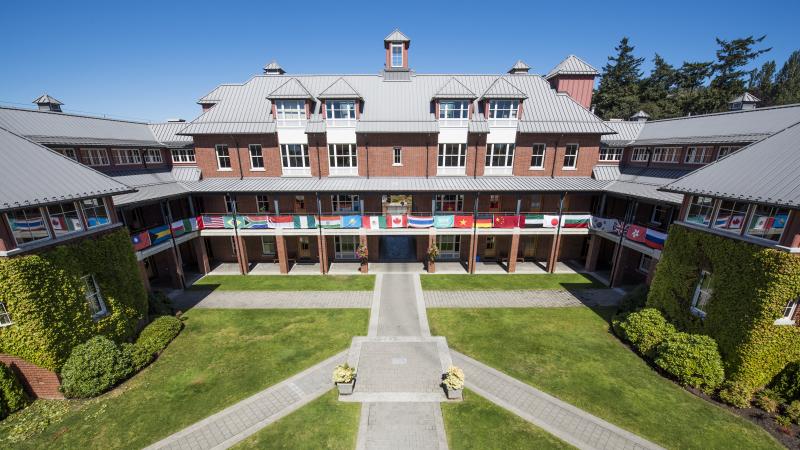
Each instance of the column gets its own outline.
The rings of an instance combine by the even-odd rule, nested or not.
[[[547,269],[549,273],[554,273],[556,268],[557,261],[560,250],[561,238],[561,233],[553,234],[553,241],[549,258],[548,265]]]
[[[325,235],[319,234],[318,237],[318,255],[320,267],[320,273],[325,275],[328,271],[328,263],[327,252],[326,239]]]
[[[428,240],[428,244],[427,248],[428,250],[436,245],[436,229],[432,227],[429,230]],[[429,261],[426,253],[426,259],[427,269],[428,273],[435,273],[435,262]]]
[[[367,247],[368,251],[368,258],[370,257],[369,252],[367,236],[363,228],[359,230],[359,246],[362,246]],[[360,267],[361,273],[368,273],[369,265],[368,261],[367,264],[368,265]]]
[[[275,234],[276,247],[276,251],[278,259],[279,265],[279,269],[281,274],[287,274],[289,270],[288,262],[288,258],[286,245],[285,238],[282,234]]]
[[[143,285],[148,293],[151,291],[149,279],[145,265],[145,260],[140,260],[142,261],[138,261],[139,274]]]
[[[519,228],[514,228],[508,258],[508,262],[507,269],[508,273],[514,273],[516,269],[517,258],[519,246],[519,242],[520,238]]]
[[[612,272],[610,278],[611,283],[609,287],[619,287],[623,282],[623,266],[625,265],[623,262],[625,250],[626,249],[619,244],[616,244],[615,251],[619,252],[615,254],[616,258],[612,267]]]
[[[237,259],[240,269],[241,275],[247,275],[249,271],[249,263],[245,241],[243,236],[238,236],[234,239],[237,246]]]
[[[171,283],[174,288],[179,289],[183,289],[183,275],[182,266],[179,255],[177,253],[175,247],[166,252],[168,261],[168,267]]]
[[[204,237],[198,237],[193,240],[193,246],[198,267],[199,272],[204,275],[208,274],[210,271],[210,263],[208,257],[205,241]]]
[[[594,272],[597,266],[597,262],[601,245],[601,239],[604,239],[598,235],[588,235],[589,242],[589,246],[587,252],[586,262],[584,267],[586,271],[590,272]]]
[[[470,238],[470,248],[468,266],[468,272],[471,274],[475,273],[475,269],[477,253],[478,241],[478,234],[473,234]]]

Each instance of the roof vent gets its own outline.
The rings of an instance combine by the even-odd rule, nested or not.
[[[651,116],[642,110],[640,110],[629,118],[630,121],[640,122],[644,122],[647,121],[650,117]]]
[[[62,112],[61,106],[63,103],[47,94],[44,94],[31,102],[34,103],[38,106],[39,111]]]
[[[270,75],[282,75],[287,72],[274,60],[273,60],[263,68],[264,73]]]
[[[728,102],[729,110],[733,111],[740,110],[751,110],[756,109],[758,104],[761,100],[748,92],[744,92],[743,94],[735,98]]]
[[[166,120],[168,121],[166,122],[173,123],[182,123],[186,122],[186,120],[181,118],[171,118]]]
[[[530,67],[526,63],[521,60],[518,60],[512,67],[508,72],[510,74],[528,74]]]

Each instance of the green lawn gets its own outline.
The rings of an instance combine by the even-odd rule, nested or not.
[[[430,275],[421,275],[421,282],[423,290],[557,290],[572,289],[605,288],[602,284],[590,277],[582,274],[492,274],[472,275],[466,274],[444,275],[434,274]]]
[[[333,390],[275,423],[266,427],[233,448],[240,449],[309,449],[350,450],[355,448],[360,416],[361,403],[338,402],[338,391]]]
[[[496,449],[500,450],[511,449],[567,449],[573,447],[532,424],[490,402],[471,391],[465,389],[464,396],[464,401],[456,403],[442,403],[441,407],[446,430],[449,448],[453,450],[470,449]]]
[[[432,335],[445,335],[451,348],[455,349],[589,412],[668,448],[720,448],[782,448],[772,437],[755,425],[693,395],[659,375],[611,334],[607,320],[612,311],[583,308],[533,308],[529,309],[428,309]]]
[[[327,358],[347,348],[353,336],[367,334],[368,310],[213,310],[193,309],[186,313],[186,326],[182,332],[153,364],[121,387],[94,400],[62,402],[70,405],[71,410],[59,420],[22,442],[13,443],[12,448],[64,448],[75,449],[142,448]],[[13,416],[0,424],[0,447],[8,447],[3,441],[17,418]]]
[[[192,285],[194,289],[207,289],[211,288],[223,291],[357,291],[371,291],[374,287],[375,275],[298,275],[286,276],[264,275],[207,275]]]

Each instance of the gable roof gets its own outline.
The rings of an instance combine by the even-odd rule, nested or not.
[[[187,126],[186,122],[165,122],[163,123],[153,123],[148,125],[156,140],[168,148],[193,148],[193,139],[189,136],[176,134]]]
[[[385,37],[384,42],[410,42],[410,39],[398,29],[394,29],[390,34]]]
[[[685,194],[695,194],[796,208],[800,206],[800,180],[797,175],[800,170],[800,123],[796,123],[770,137],[757,142],[701,168],[663,187],[663,191]]]
[[[0,128],[0,157],[4,163],[0,165],[0,211],[79,199],[131,192],[133,189],[102,174],[4,128]]]
[[[313,97],[301,82],[295,78],[291,78],[284,83],[269,94],[268,94],[267,98],[272,99],[313,99]]]
[[[34,102],[31,103],[40,104],[46,104],[63,105],[63,103],[47,94],[43,94],[43,95],[32,101]]]
[[[736,97],[728,102],[731,103],[757,103],[762,101],[750,93],[746,92],[741,95]]]
[[[607,126],[616,132],[616,134],[609,134],[601,137],[601,145],[609,147],[620,146],[618,147],[623,147],[630,142],[636,139],[641,132],[645,125],[645,122],[616,120],[604,121],[606,126]]]
[[[508,72],[521,71],[528,71],[531,67],[521,60],[518,60],[511,68]]]
[[[361,96],[344,78],[340,77],[316,96],[321,99],[361,99]]]
[[[659,188],[672,181],[688,173],[688,170],[645,167],[618,167],[616,171],[616,180],[605,186],[605,191],[617,195],[677,205],[681,203],[682,195],[660,191]],[[592,171],[596,179],[609,179],[613,176],[615,171],[611,169],[602,169]],[[597,166],[596,169],[609,166]]]
[[[480,98],[493,99],[523,99],[527,98],[527,95],[507,81],[505,77],[498,77],[492,84],[483,94]]]
[[[434,95],[432,98],[437,99],[474,99],[478,96],[463,84],[453,77],[451,77]]]
[[[272,60],[271,62],[266,65],[263,69],[265,73],[269,73],[284,74],[285,70],[278,64],[276,60]]]
[[[599,73],[595,68],[581,59],[574,55],[570,55],[561,62],[546,75],[545,79],[549,79],[557,75],[598,75]]]

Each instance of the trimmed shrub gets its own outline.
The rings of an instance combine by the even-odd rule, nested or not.
[[[161,292],[155,292],[148,295],[148,311],[151,316],[155,316],[170,315],[174,314],[174,310],[172,302],[168,296]]]
[[[770,388],[775,391],[788,401],[796,400],[800,400],[800,362],[794,362],[787,365],[773,380],[770,384]]]
[[[627,314],[617,314],[612,318],[611,325],[612,330],[617,337],[624,340],[626,339],[624,331],[621,326],[627,317]]]
[[[181,320],[173,316],[162,316],[157,318],[143,329],[136,341],[135,345],[152,355],[158,354],[179,334],[182,328],[183,324]]]
[[[657,348],[657,355],[654,362],[658,366],[676,378],[681,384],[697,388],[709,393],[722,383],[724,379],[724,370],[716,342],[708,336],[678,332],[667,337]]]
[[[6,414],[15,412],[25,407],[30,402],[19,380],[14,372],[4,364],[0,362],[0,402],[5,406]]]
[[[637,311],[645,307],[649,288],[647,285],[643,284],[638,286],[623,296],[618,307],[618,313],[623,314]]]
[[[624,336],[641,354],[652,357],[657,346],[670,336],[676,332],[674,326],[666,321],[662,314],[657,310],[653,308],[647,308],[640,311],[629,314],[625,320],[618,325]]]
[[[794,400],[790,404],[786,406],[785,411],[785,415],[793,422],[800,425],[800,400]]]
[[[121,346],[121,350],[125,358],[131,362],[131,366],[132,372],[137,372],[149,364],[154,358],[154,354],[150,352],[146,349],[138,345],[129,343],[123,343]]]
[[[773,414],[777,412],[780,406],[782,400],[775,392],[768,389],[762,390],[755,394],[754,404],[759,408],[769,413]]]
[[[114,342],[103,336],[96,336],[85,343],[75,347],[61,370],[62,383],[61,390],[68,398],[80,398],[93,397],[107,391],[132,373],[132,363]]]
[[[721,401],[738,408],[747,408],[751,406],[752,396],[752,389],[743,383],[737,382],[731,382],[729,381],[724,383],[718,394]]]

